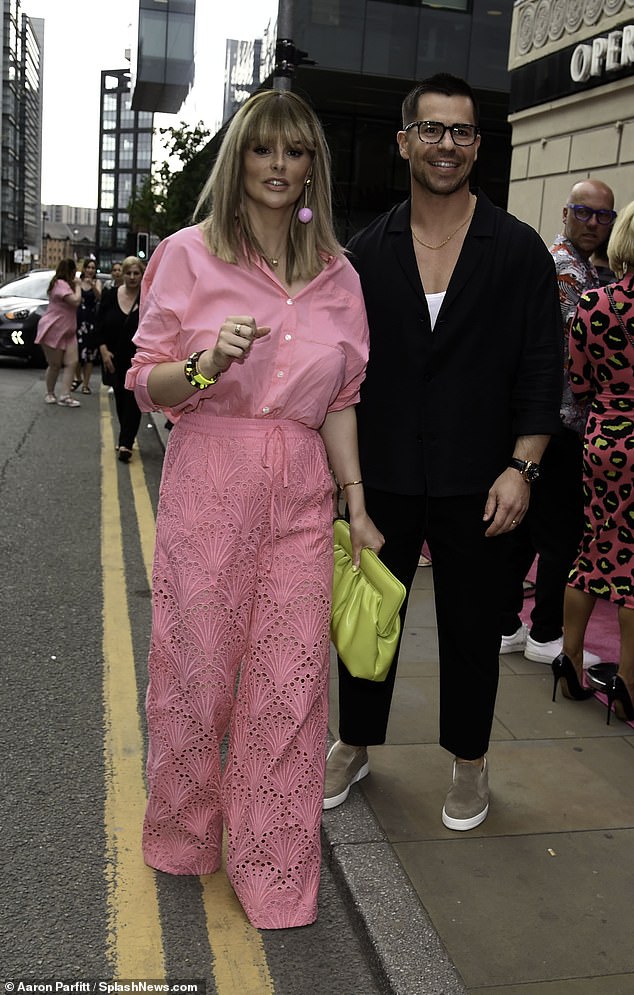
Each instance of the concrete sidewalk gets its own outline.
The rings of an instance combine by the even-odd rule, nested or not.
[[[390,990],[399,995],[449,995],[455,992],[491,995],[632,995],[634,988],[634,729],[615,718],[606,726],[606,708],[595,699],[580,703],[553,697],[550,667],[528,661],[519,653],[501,657],[501,676],[490,752],[491,811],[485,823],[468,833],[451,832],[441,824],[441,809],[451,781],[452,758],[438,746],[438,657],[431,568],[419,568],[410,600],[387,741],[385,746],[369,748],[371,775],[354,787],[345,805],[324,813],[324,829],[332,860],[354,904]],[[331,733],[337,734],[337,685],[335,666],[331,672]]]
[[[500,686],[489,754],[491,807],[487,821],[468,833],[451,832],[441,824],[441,809],[451,781],[452,758],[438,746],[438,655],[431,568],[419,568],[410,600],[386,745],[369,749],[371,774],[352,790],[345,804],[323,815],[324,852],[350,902],[386,990],[397,995],[622,995],[634,994],[634,730],[614,717],[607,727],[605,707],[595,699],[577,703],[561,697],[553,705],[551,668],[515,654],[502,656]],[[336,738],[338,717],[336,667],[332,657],[330,731]],[[168,439],[162,414],[153,419],[164,445]]]

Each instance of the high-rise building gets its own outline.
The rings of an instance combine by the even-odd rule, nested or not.
[[[98,202],[97,211],[96,250],[99,267],[104,270],[109,269],[113,260],[135,252],[136,236],[130,227],[129,205],[151,174],[152,158],[153,112],[133,110],[129,69],[102,71],[101,77]]]
[[[1,180],[0,219],[0,275],[7,277],[32,265],[38,258],[41,239],[41,215],[40,202],[41,168],[42,71],[44,36],[44,22],[39,19],[31,19],[22,12],[20,0],[0,0],[3,34],[1,100],[0,176]]]
[[[138,0],[138,42],[133,51],[133,92],[132,105],[134,109],[157,112],[176,113],[187,96],[194,79],[194,43],[196,0]]]

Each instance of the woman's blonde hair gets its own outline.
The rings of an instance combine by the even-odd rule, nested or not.
[[[248,147],[260,142],[267,147],[281,141],[284,145],[304,147],[311,155],[310,184],[308,188],[308,204],[313,212],[312,221],[307,224],[299,222],[297,215],[304,202],[303,194],[296,204],[290,226],[287,253],[287,279],[290,283],[296,278],[310,279],[323,269],[323,256],[338,255],[343,251],[335,235],[332,220],[330,154],[321,125],[315,113],[301,97],[290,91],[269,90],[260,92],[248,99],[237,112],[229,126],[211,173],[201,193],[195,212],[197,218],[209,204],[212,209],[201,223],[204,239],[211,252],[224,261],[234,263],[251,255],[264,256],[249,222],[243,195],[244,153]]]
[[[610,267],[619,278],[629,270],[634,268],[634,201],[631,201],[623,210],[619,212],[608,242],[608,258]]]
[[[145,268],[145,263],[141,259],[136,256],[130,255],[132,256],[125,257],[123,261],[119,265],[121,264],[122,274],[124,274],[133,267],[139,267],[142,274]]]

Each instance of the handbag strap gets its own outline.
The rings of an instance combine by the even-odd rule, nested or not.
[[[608,284],[605,288],[609,303],[610,309],[617,319],[619,324],[629,340],[630,344],[634,346],[634,337],[627,327],[620,313],[616,308],[612,290]]]

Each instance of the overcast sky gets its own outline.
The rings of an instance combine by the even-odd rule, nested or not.
[[[137,0],[109,0],[101,5],[83,4],[77,0],[22,0],[22,9],[27,15],[45,19],[45,39],[42,174],[42,203],[97,207],[100,74],[102,70],[126,68],[125,50],[135,48],[136,40],[132,38],[131,13]],[[224,89],[225,42],[227,38],[249,39],[260,36],[269,19],[275,20],[276,0],[198,0],[196,23],[196,79],[190,96],[178,115],[156,115],[155,126],[169,126],[185,120],[192,125],[201,119],[213,134],[221,120]]]

